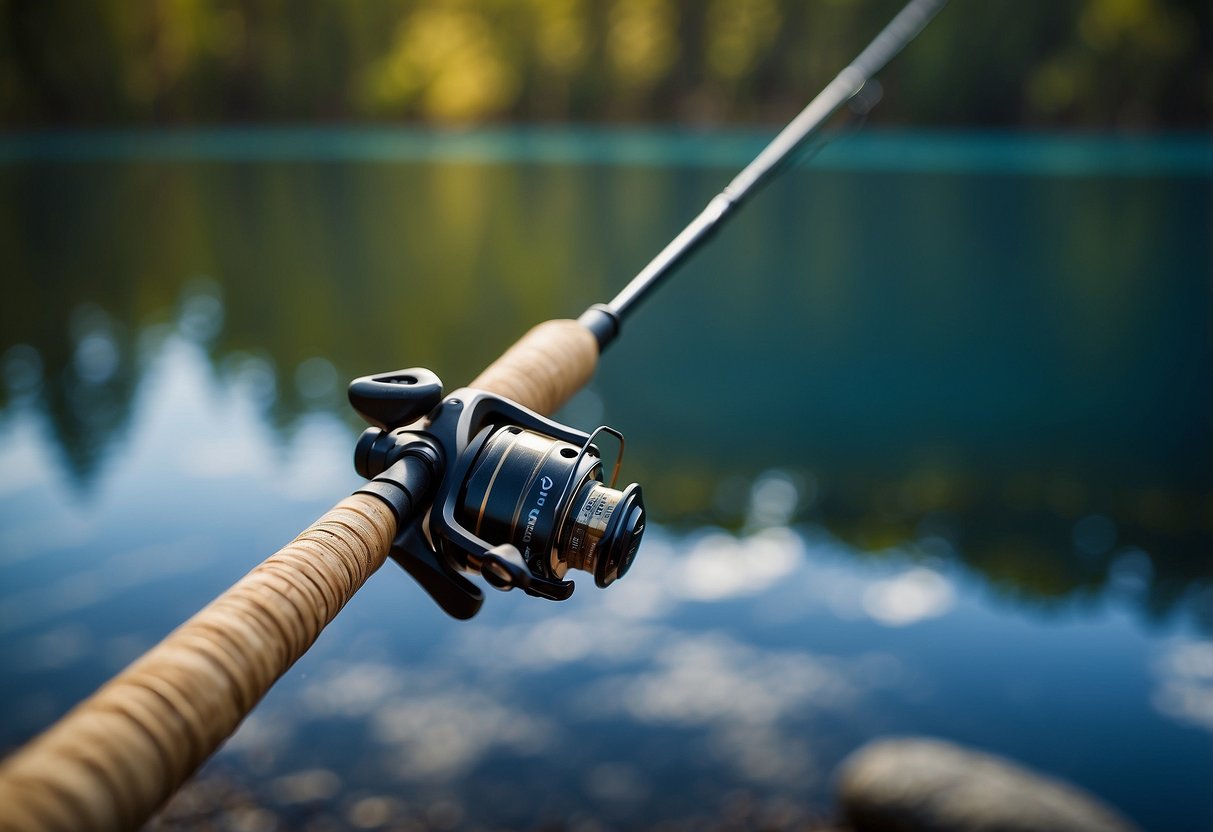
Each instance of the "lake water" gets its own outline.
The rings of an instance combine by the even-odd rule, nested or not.
[[[605,592],[585,580],[566,604],[494,593],[473,622],[448,620],[393,563],[378,573],[176,803],[173,817],[235,828],[537,828],[695,827],[714,817],[781,827],[830,814],[833,767],[867,739],[925,734],[996,752],[1089,789],[1150,830],[1213,827],[1213,618],[1210,583],[1213,414],[1210,302],[1213,155],[1206,138],[1144,140],[866,132],[841,139],[770,187],[640,311],[563,417],[583,429],[607,421],[629,437],[623,476],[642,483],[653,522],[632,573]],[[348,378],[405,366],[429,366],[455,388],[532,324],[609,298],[761,146],[763,135],[513,131],[450,135],[402,132],[244,132],[0,137],[0,369],[0,747],[13,748],[43,728],[358,484],[350,456],[359,427],[343,398]]]

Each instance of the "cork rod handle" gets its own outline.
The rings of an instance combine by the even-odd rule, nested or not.
[[[356,494],[344,500],[35,739],[0,764],[0,830],[107,830],[135,828],[144,822],[228,738],[272,685],[307,649],[365,581],[384,563],[396,531],[396,520],[387,506],[371,495]],[[535,327],[485,370],[471,385],[513,399],[538,412],[550,415],[590,379],[599,356],[594,335],[574,321],[550,321]]]
[[[534,327],[479,375],[470,385],[513,400],[542,414],[551,415],[588,382],[595,370],[599,353],[597,342],[589,330],[574,320],[550,320]]]
[[[384,560],[395,531],[395,517],[385,504],[370,495],[354,495],[342,501],[284,548],[271,556],[7,761],[0,770],[0,830],[109,830],[133,828],[145,821],[232,732],[277,679],[310,647],[322,630]]]

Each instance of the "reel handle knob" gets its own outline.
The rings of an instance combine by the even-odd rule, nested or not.
[[[368,423],[387,431],[415,422],[425,416],[442,402],[442,383],[436,374],[423,368],[412,368],[357,378],[349,384],[348,395],[351,405]]]

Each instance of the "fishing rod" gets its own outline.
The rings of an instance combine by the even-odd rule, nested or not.
[[[437,375],[419,368],[358,378],[349,385],[350,402],[370,425],[355,446],[355,467],[369,482],[340,503],[0,766],[0,830],[132,829],[147,820],[229,736],[280,676],[312,645],[323,629],[389,556],[399,562],[446,612],[459,619],[471,618],[481,607],[484,593],[464,575],[479,574],[492,587],[562,601],[574,591],[569,570],[587,571],[602,588],[622,577],[634,561],[646,523],[640,486],[614,488],[623,451],[623,434],[604,425],[588,434],[548,418],[591,378],[600,355],[638,305],[766,182],[936,14],[947,0],[911,0],[874,40],[750,164],[609,303],[592,305],[578,320],[550,320],[530,330],[467,386],[445,395]],[[612,435],[620,447],[607,483],[605,461],[595,441]]]
[[[589,435],[545,418],[499,396],[483,393],[483,388],[500,386],[492,367],[481,378],[443,400],[441,380],[428,370],[417,368],[356,379],[348,390],[353,407],[372,425],[361,437],[355,454],[357,471],[372,482],[364,489],[390,504],[404,530],[389,552],[450,615],[463,620],[477,614],[484,595],[460,573],[479,573],[497,590],[520,588],[528,594],[553,600],[567,600],[575,586],[566,577],[570,568],[591,573],[602,589],[627,573],[635,558],[645,526],[644,498],[637,483],[615,489],[625,439],[617,430],[603,425]],[[912,0],[850,65],[840,72],[687,226],[608,303],[591,305],[572,327],[533,331],[535,360],[525,372],[538,375],[562,349],[588,380],[598,357],[618,335],[624,319],[723,225],[749,197],[777,174],[842,105],[856,96],[873,75],[922,30],[946,0]],[[410,523],[409,511],[434,476],[440,476],[427,531]],[[603,465],[594,439],[600,434],[614,435],[620,446],[609,485],[603,482]],[[596,349],[590,353],[585,333],[593,334]],[[502,360],[511,365],[521,359],[507,355]],[[533,409],[550,413],[556,406]]]
[[[623,319],[697,249],[707,241],[742,204],[787,165],[810,138],[816,135],[835,112],[859,93],[875,74],[912,41],[943,7],[948,0],[911,0],[886,26],[869,45],[820,92],[724,189],[709,202],[702,212],[639,272],[609,303],[592,306],[578,321],[594,330],[603,348],[617,335]]]

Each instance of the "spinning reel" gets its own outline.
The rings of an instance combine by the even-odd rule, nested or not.
[[[628,571],[635,557],[646,522],[640,487],[634,483],[621,490],[614,488],[623,453],[623,434],[603,425],[589,435],[546,418],[507,399],[474,388],[460,388],[444,398],[440,379],[427,369],[410,369],[356,379],[349,387],[350,404],[372,426],[361,435],[355,450],[355,469],[371,481],[359,491],[379,496],[395,510],[400,530],[389,553],[453,618],[470,619],[483,605],[483,592],[460,573],[475,572],[500,591],[517,588],[537,597],[563,601],[573,593],[574,583],[565,576],[570,568],[589,572],[599,587],[608,586]],[[594,440],[603,433],[615,437],[620,445],[609,484],[603,480],[603,461]]]

